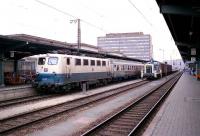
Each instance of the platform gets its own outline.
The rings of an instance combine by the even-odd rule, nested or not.
[[[0,92],[5,91],[9,91],[14,90],[27,88],[31,88],[33,86],[30,84],[26,84],[28,85],[17,85],[13,86],[15,85],[11,86],[0,87]]]
[[[200,85],[200,81],[197,81],[195,77],[192,76],[187,73],[184,73],[178,82],[175,86],[173,90],[168,97],[159,111],[156,115],[147,129],[143,135],[146,136],[195,136],[199,136],[200,134]]]
[[[37,92],[33,89],[31,85],[29,84],[30,85],[25,85],[11,86],[1,87],[0,90],[0,102],[3,101],[14,99],[26,97],[32,96],[37,94]]]

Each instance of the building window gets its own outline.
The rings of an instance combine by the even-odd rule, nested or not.
[[[81,65],[81,59],[75,59],[75,65]]]
[[[86,66],[88,65],[88,60],[86,59],[83,60],[83,65]]]
[[[95,60],[91,60],[91,66],[95,66]]]

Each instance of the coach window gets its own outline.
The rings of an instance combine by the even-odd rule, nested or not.
[[[101,61],[99,60],[97,60],[97,66],[101,66]]]
[[[57,65],[58,63],[58,57],[49,57],[48,61],[48,65]]]
[[[102,66],[106,66],[106,62],[104,61],[102,61]]]
[[[38,65],[44,65],[46,60],[46,58],[39,58],[38,63]]]
[[[95,66],[95,60],[91,60],[91,66]]]
[[[83,65],[86,66],[88,65],[88,60],[86,59],[83,60]]]
[[[69,64],[70,66],[70,58],[67,58],[66,62],[68,66]]]
[[[75,65],[81,65],[81,59],[75,59]]]

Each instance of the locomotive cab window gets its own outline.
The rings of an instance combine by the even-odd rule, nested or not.
[[[38,59],[38,65],[44,65],[46,60],[46,58],[42,58],[44,57]]]
[[[75,59],[75,65],[81,65],[81,59]]]
[[[88,60],[86,59],[83,60],[83,65],[86,66],[88,65]]]
[[[69,65],[70,65],[70,58],[67,58],[66,60],[66,64]]]
[[[95,66],[95,60],[91,60],[91,66]]]
[[[57,65],[58,63],[58,57],[49,57],[48,60],[48,65]]]

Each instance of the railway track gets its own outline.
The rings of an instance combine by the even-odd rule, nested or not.
[[[0,101],[0,109],[7,108],[9,106],[15,106],[19,104],[27,104],[40,101],[41,100],[45,100],[58,97],[61,96],[63,96],[62,92],[61,94],[49,94],[37,95],[31,96],[20,98],[13,99],[2,101]],[[29,87],[23,86],[25,87],[21,86],[23,87],[19,88],[16,87],[16,89],[12,88],[12,90],[20,89],[29,88],[31,87],[27,86]]]
[[[51,94],[48,95],[39,95],[26,97],[22,98],[18,98],[9,100],[3,101],[0,102],[0,109],[5,108],[12,106],[15,106],[21,104],[26,104],[41,101],[39,100],[44,100],[52,98],[55,98],[62,95],[56,94],[53,95]]]
[[[27,126],[32,124],[38,122],[51,118],[64,113],[67,113],[74,110],[75,109],[81,108],[84,106],[95,103],[108,98],[116,96],[118,94],[120,94],[130,90],[134,88],[145,84],[149,82],[150,81],[143,81],[137,82],[130,85],[125,86],[113,89],[103,92],[96,94],[95,94],[81,98],[68,102],[57,105],[31,112],[23,114],[13,117],[0,120],[0,135],[6,134],[8,133],[12,133],[12,131],[23,127],[27,127]]]
[[[134,102],[111,117],[96,126],[83,134],[82,136],[98,136],[102,135],[111,136],[115,136],[136,135],[138,130],[141,126],[142,123],[148,118],[150,114],[153,110],[164,97],[171,89],[178,80],[182,74],[178,74],[159,87],[147,93],[143,96],[134,101]]]

